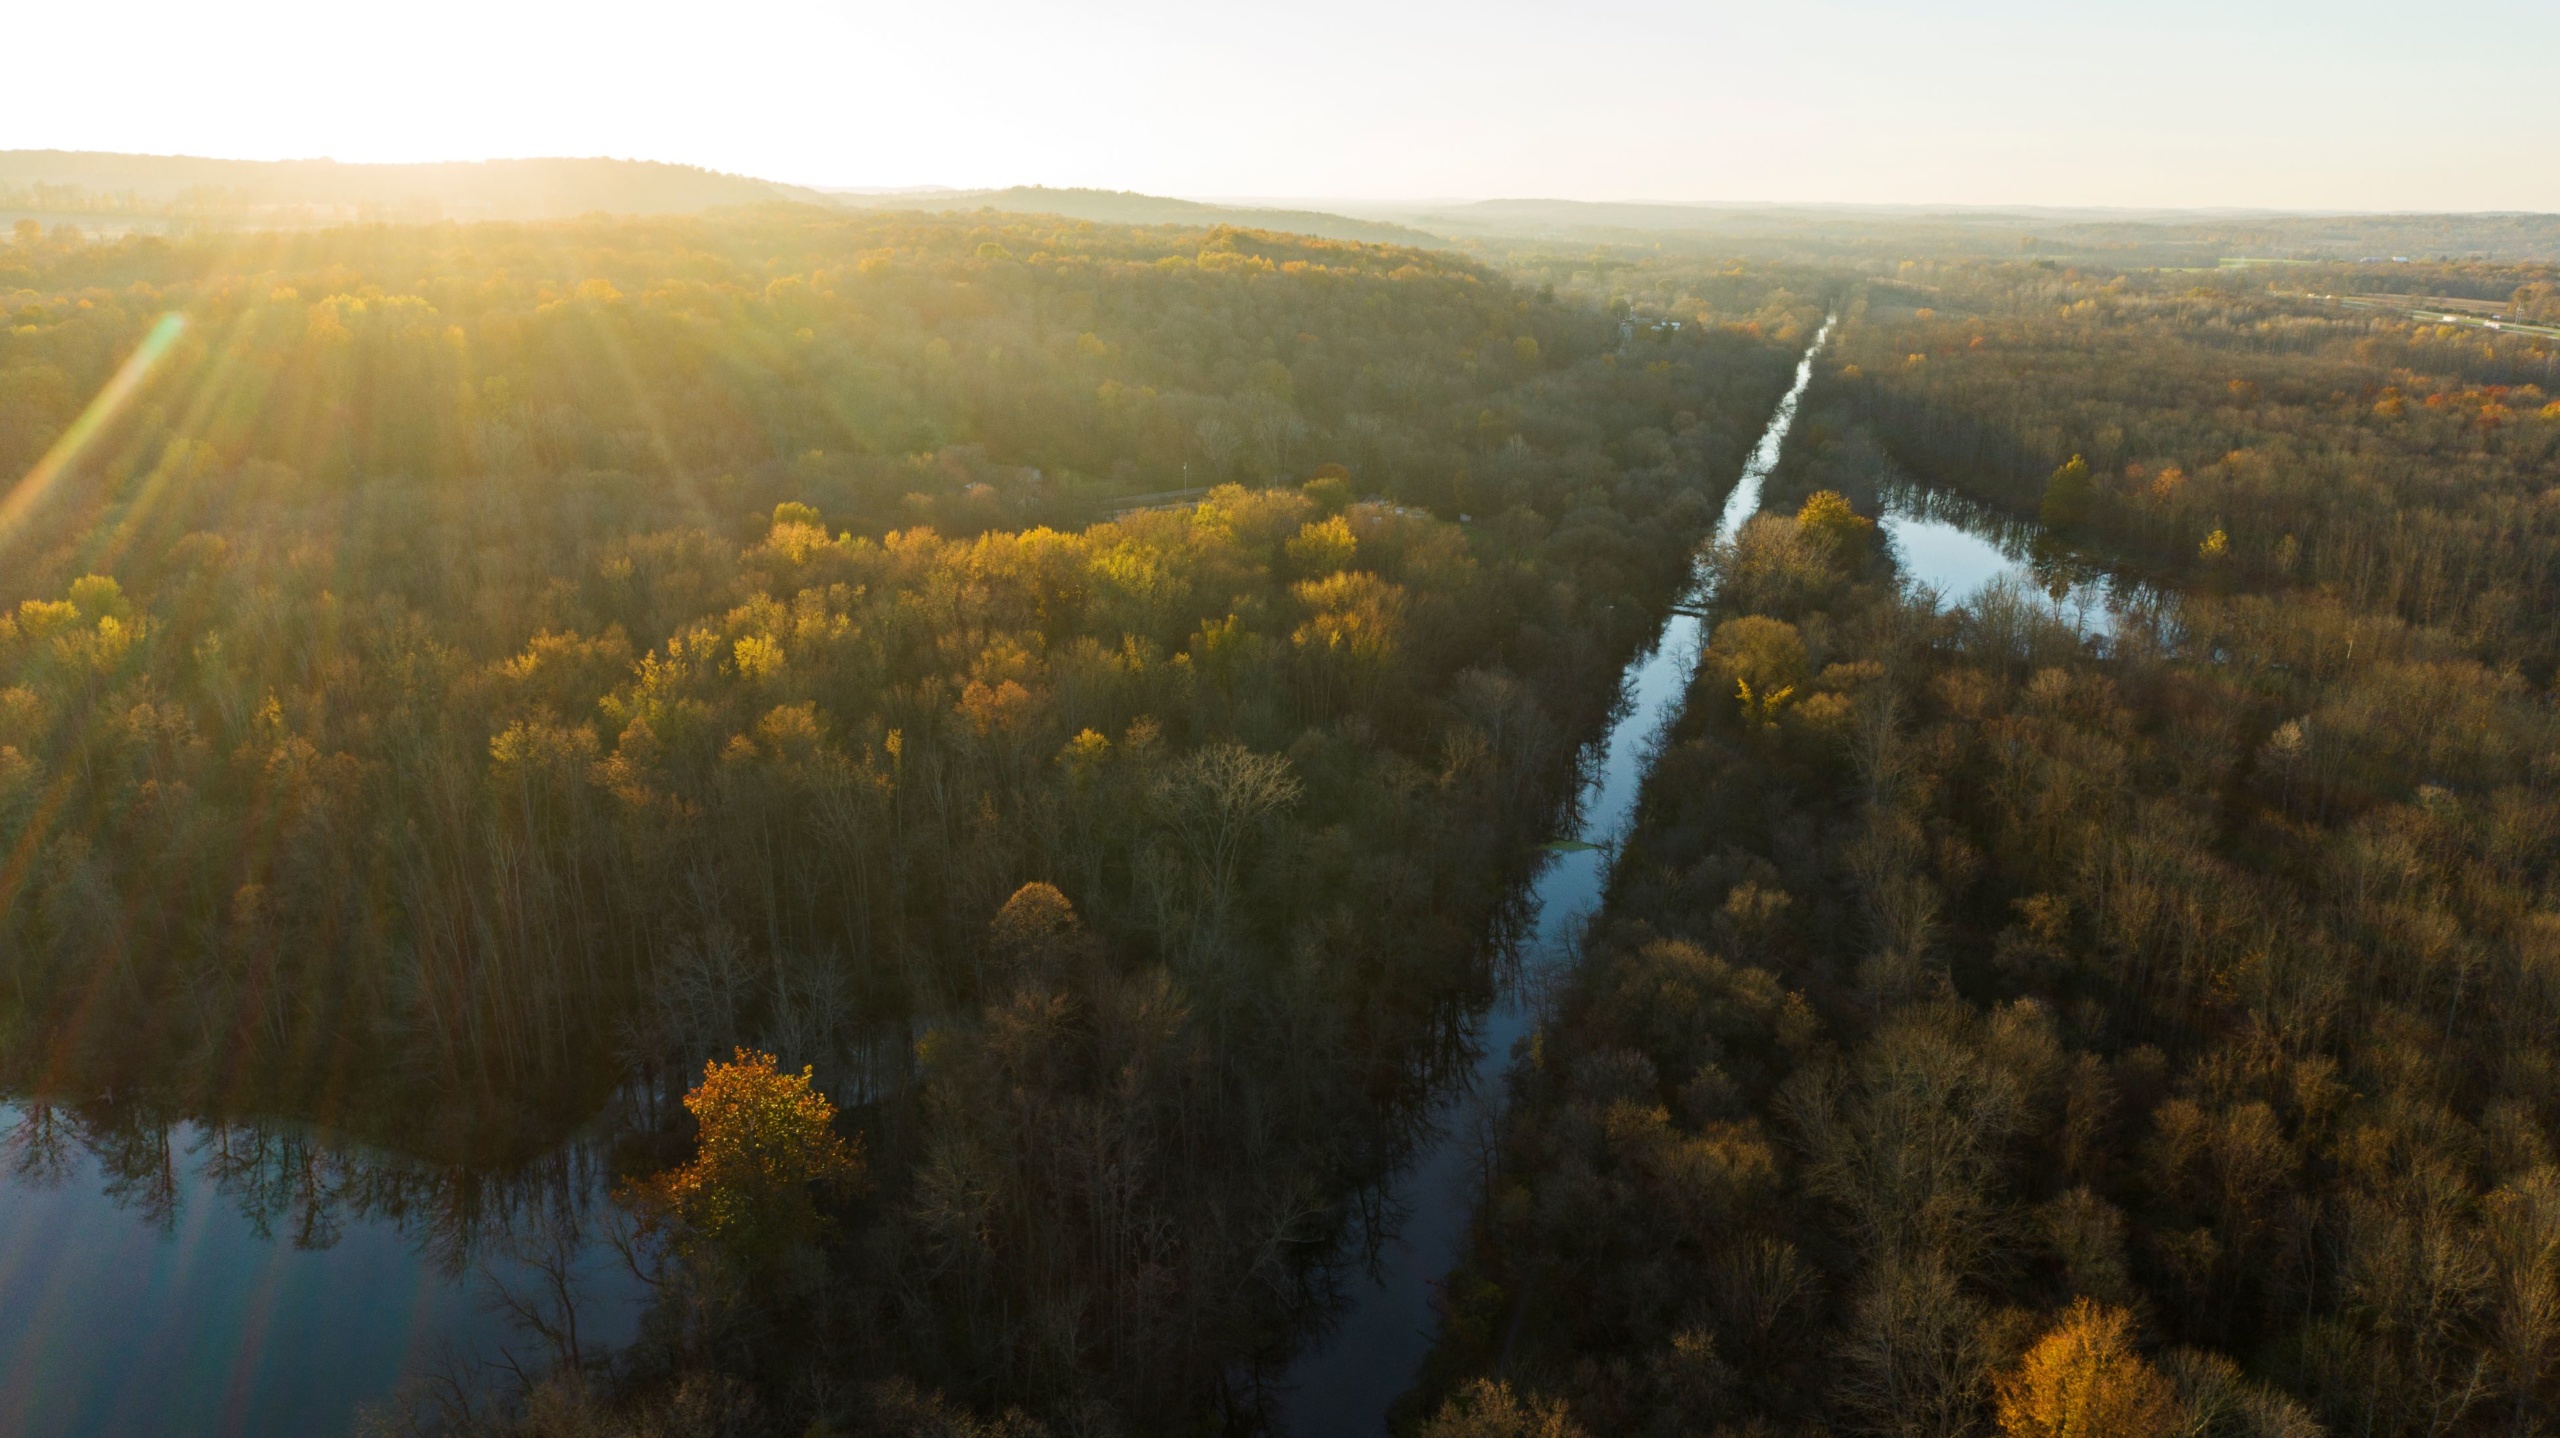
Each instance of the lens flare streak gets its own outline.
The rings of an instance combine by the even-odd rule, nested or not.
[[[108,383],[8,495],[0,499],[0,539],[5,537],[83,453],[133,397],[188,327],[184,315],[173,310],[161,317]]]

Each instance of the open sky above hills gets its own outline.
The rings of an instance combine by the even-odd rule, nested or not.
[[[102,57],[99,64],[22,65],[0,96],[0,146],[375,162],[550,155],[629,155],[813,185],[1087,185],[1167,194],[1900,202],[2397,210],[2560,210],[2560,171],[2536,150],[2547,124],[2538,79],[2560,70],[2560,34],[2540,0],[2482,0],[2456,25],[2421,25],[2373,0],[2102,0],[2068,8],[2010,0],[1812,0],[1805,4],[1365,4],[1320,0],[1273,12],[1127,0],[1072,7],[994,0],[968,8],[749,0],[707,25],[699,10],[646,0],[603,13],[550,0],[444,0],[347,9],[303,0],[252,0],[217,8],[139,0],[107,22],[86,6],[37,7],[10,21],[18,54]]]

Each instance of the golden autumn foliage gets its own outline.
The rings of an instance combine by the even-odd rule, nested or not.
[[[1747,616],[1720,624],[1713,637],[1709,656],[1724,665],[1735,680],[1737,698],[1745,719],[1762,725],[1772,721],[1806,678],[1807,659],[1804,645],[1794,626],[1762,616]]]
[[[701,1081],[683,1101],[699,1125],[698,1153],[692,1162],[652,1178],[642,1186],[642,1196],[676,1224],[679,1248],[703,1244],[752,1264],[767,1261],[814,1237],[821,1222],[812,1191],[815,1186],[856,1181],[863,1170],[859,1147],[834,1133],[835,1106],[812,1085],[812,1071],[781,1073],[774,1055],[738,1048],[732,1062],[708,1061]]]
[[[1840,548],[1855,543],[1861,543],[1873,527],[1872,521],[1858,515],[1845,497],[1833,490],[1820,490],[1807,497],[1796,515],[1798,526]]]
[[[2076,1300],[2060,1321],[1997,1386],[2000,1430],[2010,1438],[2160,1438],[2177,1431],[2182,1413],[2171,1384],[2133,1348],[2131,1315],[2124,1310],[2101,1307],[2084,1298]]]
[[[1304,574],[1320,577],[1336,573],[1348,567],[1356,555],[1357,541],[1348,523],[1338,514],[1320,521],[1306,524],[1287,542],[1286,553],[1293,566]]]

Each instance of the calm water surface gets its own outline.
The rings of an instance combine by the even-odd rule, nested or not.
[[[1929,587],[1949,606],[1972,603],[1997,584],[2039,601],[2089,634],[2105,634],[2114,627],[2116,613],[2126,605],[2158,598],[2151,586],[2120,578],[2046,541],[2038,526],[2003,516],[1944,492],[1903,485],[1883,491],[1879,524],[1891,542],[1907,585]]]
[[[564,1257],[578,1303],[580,1344],[591,1356],[635,1338],[644,1287],[593,1234],[603,1215],[604,1168],[595,1146],[573,1144],[528,1172],[497,1179],[436,1169],[284,1127],[180,1123],[165,1129],[103,1129],[58,1109],[0,1102],[0,1438],[316,1438],[350,1432],[367,1404],[383,1403],[408,1384],[517,1354],[531,1370],[549,1356],[505,1315],[500,1292],[541,1297],[536,1252]]]
[[[1292,1363],[1284,1380],[1280,1427],[1294,1438],[1362,1438],[1384,1432],[1387,1407],[1411,1387],[1437,1331],[1440,1285],[1455,1264],[1483,1184],[1476,1156],[1498,1113],[1502,1077],[1515,1046],[1536,1020],[1525,992],[1569,960],[1584,923],[1599,904],[1616,843],[1626,832],[1657,738],[1679,711],[1700,649],[1700,620],[1674,613],[1652,648],[1629,665],[1621,681],[1626,701],[1621,715],[1589,754],[1592,763],[1577,802],[1573,838],[1537,870],[1530,895],[1536,917],[1521,954],[1525,983],[1503,995],[1474,1026],[1480,1055],[1469,1078],[1444,1100],[1434,1119],[1436,1135],[1393,1185],[1389,1210],[1402,1220],[1380,1246],[1376,1267],[1354,1286],[1341,1321]],[[1721,517],[1718,539],[1730,539],[1758,508],[1762,482],[1774,465],[1831,324],[1826,319],[1745,467]]]

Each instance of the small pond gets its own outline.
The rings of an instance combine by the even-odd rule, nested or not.
[[[2037,525],[2001,514],[1947,492],[1910,485],[1887,486],[1879,494],[1879,524],[1891,544],[1907,586],[1929,588],[1947,606],[1972,604],[1998,585],[2039,604],[2083,634],[2102,638],[2114,630],[2123,610],[2160,602],[2160,593],[2150,585],[2115,575],[2049,539]]]

